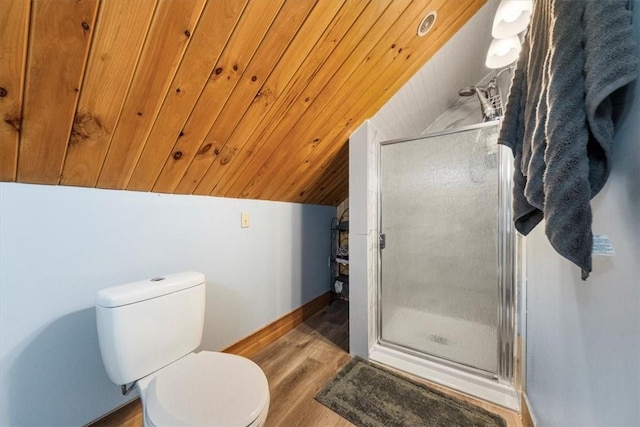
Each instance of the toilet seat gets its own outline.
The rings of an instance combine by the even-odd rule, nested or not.
[[[177,426],[246,427],[259,424],[265,419],[269,404],[269,393],[267,380],[261,369],[253,362],[243,357],[224,353],[212,352],[202,352],[188,355],[157,372],[149,383],[146,392],[145,416],[154,426]]]

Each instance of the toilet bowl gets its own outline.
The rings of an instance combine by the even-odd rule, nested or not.
[[[195,272],[184,272],[108,288],[98,292],[96,303],[96,318],[101,355],[109,378],[125,392],[135,386],[139,390],[142,401],[145,426],[259,427],[263,425],[267,417],[270,397],[267,379],[260,367],[250,360],[241,356],[209,351],[194,352],[201,344],[204,322],[206,284],[203,274]]]
[[[267,380],[261,369],[252,361],[239,356],[215,352],[202,352],[190,354],[162,369],[138,381],[138,386],[143,403],[145,426],[159,427],[164,426],[258,427],[263,425],[267,416],[269,404],[269,392]]]

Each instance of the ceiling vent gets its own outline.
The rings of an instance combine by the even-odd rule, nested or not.
[[[432,28],[436,21],[437,15],[436,11],[431,11],[422,19],[418,27],[417,35],[421,37],[425,36]]]

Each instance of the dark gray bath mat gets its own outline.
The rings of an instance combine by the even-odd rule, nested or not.
[[[483,427],[488,426],[507,427],[504,419],[481,408],[475,407],[418,383],[408,380],[359,358],[354,358],[316,395],[315,399],[359,427],[406,427],[410,426],[441,427]]]

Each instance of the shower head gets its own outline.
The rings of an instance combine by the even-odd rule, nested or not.
[[[476,95],[481,105],[483,121],[489,121],[494,120],[499,114],[496,109],[495,102],[495,98],[496,84],[492,79],[487,86],[470,86],[460,89],[458,93],[460,97],[468,97]]]
[[[470,87],[465,87],[459,90],[458,95],[459,93],[459,96],[465,97],[474,96],[472,95],[476,94],[477,90],[475,86],[468,86]]]

